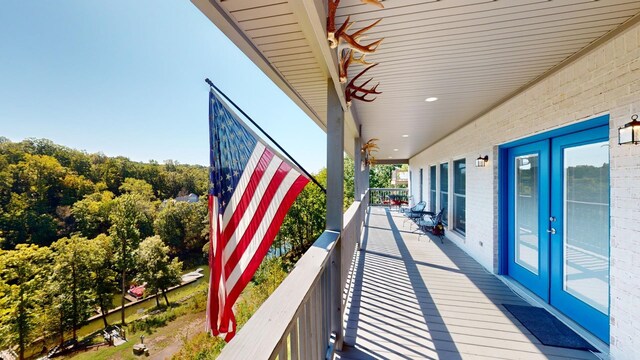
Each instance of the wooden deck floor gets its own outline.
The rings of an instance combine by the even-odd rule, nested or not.
[[[396,212],[374,207],[370,211],[365,230],[365,240],[355,264],[355,280],[347,308],[345,346],[335,359],[598,359],[591,352],[544,346],[500,304],[527,304],[503,283],[455,245],[445,239],[443,244],[411,232],[409,221],[403,227],[403,217]]]

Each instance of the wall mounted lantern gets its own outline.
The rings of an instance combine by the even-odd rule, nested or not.
[[[635,114],[631,117],[632,121],[626,124],[618,129],[619,141],[619,145],[626,144],[636,144],[634,145],[640,144],[640,121],[638,121],[638,116],[639,115]]]
[[[486,163],[487,162],[489,158],[488,155],[483,156],[485,157],[479,156],[476,160],[476,167],[485,167]]]

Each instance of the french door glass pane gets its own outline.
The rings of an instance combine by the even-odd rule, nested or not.
[[[423,200],[423,170],[424,169],[420,168],[419,175],[419,201],[422,202]]]
[[[431,212],[436,212],[436,166],[431,166],[430,169],[430,201],[429,208]]]
[[[465,235],[466,230],[466,208],[465,204],[466,182],[466,162],[465,158],[460,160],[454,161],[454,201],[453,207],[454,213],[454,229]]]
[[[539,166],[537,154],[522,155],[515,158],[515,197],[514,201],[515,207],[515,262],[521,266],[537,275],[539,268],[539,231],[538,227],[539,221],[538,211],[539,205],[539,190],[538,182]]]
[[[564,201],[563,272],[564,276],[563,283],[564,290],[602,312],[608,315],[609,301],[609,155],[608,141],[564,149]]]
[[[463,234],[467,233],[466,232],[466,199],[464,195],[454,194],[454,228]]]
[[[440,208],[444,208],[445,210],[443,214],[442,221],[444,224],[448,224],[448,163],[440,164]]]

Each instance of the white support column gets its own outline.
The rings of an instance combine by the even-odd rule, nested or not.
[[[360,201],[366,189],[367,188],[363,188],[363,181],[362,176],[363,176],[361,160],[361,151],[360,153],[361,146],[360,137],[354,139],[354,201]]]
[[[344,113],[332,82],[329,82],[327,93],[327,196],[327,216],[326,229],[341,232],[343,225],[343,208],[344,174]]]
[[[328,81],[327,92],[327,208],[326,229],[341,233],[343,228],[344,169],[344,112],[332,81]],[[343,239],[341,239],[334,253],[330,270],[331,313],[323,316],[329,316],[331,331],[336,337],[336,349],[341,349],[343,340],[342,315],[341,258],[341,250]]]
[[[363,177],[362,175],[363,187],[363,192],[370,188],[370,167],[369,165],[365,165],[363,170],[362,171]]]

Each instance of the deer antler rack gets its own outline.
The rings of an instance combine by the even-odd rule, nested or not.
[[[382,9],[384,9],[384,5],[382,4],[380,0],[361,0],[362,3],[373,5],[378,7]]]
[[[355,51],[348,48],[346,48],[341,51],[340,55],[339,74],[339,79],[340,83],[346,83],[348,74],[348,70],[349,66],[353,63],[357,63],[365,66],[372,65],[372,63],[368,63],[365,59],[365,54],[363,54],[358,58],[354,56]]]
[[[378,151],[379,147],[376,143],[379,139],[373,138],[369,140],[364,144],[363,145],[361,149],[361,153],[363,154],[362,160],[365,164],[366,165],[373,165],[375,161],[375,159],[373,155],[373,153]]]
[[[378,64],[367,63],[364,56],[375,52],[384,39],[380,39],[367,44],[362,44],[360,41],[365,38],[365,33],[380,23],[380,19],[350,34],[346,32],[356,23],[350,21],[350,16],[347,17],[340,27],[336,30],[335,17],[340,0],[328,0],[327,37],[331,49],[338,48],[339,61],[339,79],[340,83],[346,83],[348,79],[348,69],[351,64],[356,63],[367,66],[346,85],[345,92],[346,101],[348,106],[351,104],[351,100],[355,99],[366,102],[373,102],[376,98],[367,98],[367,95],[373,95],[382,94],[377,89],[379,83],[369,88],[365,87],[372,81],[372,78],[357,86],[354,82],[370,69]],[[380,8],[384,8],[380,0],[360,0],[362,3],[376,6]],[[356,57],[355,52],[359,52],[361,57]]]
[[[349,23],[342,32],[338,31],[337,30],[336,35],[338,39],[338,46],[344,43],[343,47],[351,48],[359,52],[364,54],[368,54],[373,53],[382,42],[384,38],[378,40],[371,43],[367,45],[362,45],[358,41],[365,37],[364,33],[372,28],[378,24],[382,19],[379,19],[371,24],[353,33],[354,34],[348,34],[346,31],[355,23]],[[345,23],[346,25],[349,19],[348,17]]]
[[[377,95],[383,93],[376,90],[379,85],[379,83],[371,88],[365,88],[369,83],[373,79],[371,78],[360,85],[356,85],[355,82],[364,74],[370,69],[374,67],[379,64],[376,63],[367,67],[358,74],[353,78],[351,80],[346,87],[345,94],[347,105],[351,105],[351,100],[354,99],[360,100],[366,102],[372,102],[377,98],[369,99],[365,97],[368,95]],[[362,92],[362,95],[358,94]]]
[[[341,0],[328,0],[328,6],[327,29],[327,37],[330,43],[331,48],[335,48],[337,45],[336,37],[335,35],[336,31],[336,27],[335,22],[336,11]],[[343,26],[349,22],[346,20]],[[336,43],[335,47],[333,44]]]

